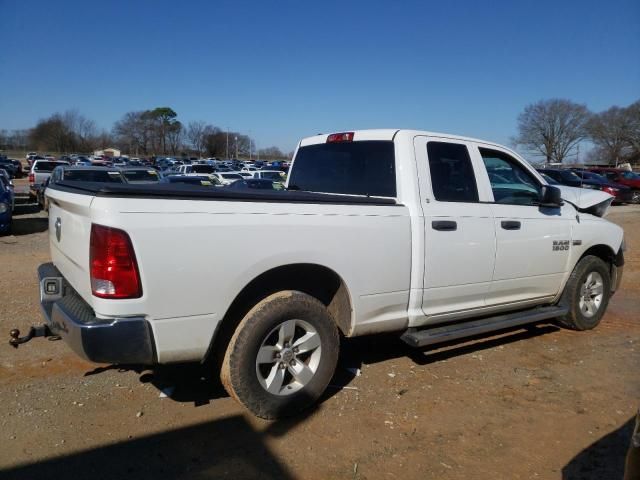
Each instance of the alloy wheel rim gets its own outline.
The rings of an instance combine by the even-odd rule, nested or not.
[[[283,322],[272,329],[263,339],[256,356],[255,365],[257,377],[261,385],[267,392],[277,396],[284,396],[292,394],[304,388],[314,378],[319,366],[322,353],[320,336],[315,328],[306,321],[298,319],[291,319]]]
[[[594,316],[599,311],[604,295],[604,284],[603,279],[600,273],[594,271],[588,274],[580,289],[579,302],[579,306],[580,310],[585,317],[590,318]]]

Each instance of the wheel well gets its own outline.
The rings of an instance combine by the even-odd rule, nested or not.
[[[616,256],[612,249],[608,245],[599,244],[591,247],[584,252],[580,259],[581,259],[589,255],[592,255],[600,258],[609,265],[613,264]]]
[[[315,264],[293,264],[278,267],[261,274],[244,287],[234,300],[224,316],[206,355],[205,360],[216,360],[221,362],[225,350],[237,326],[247,313],[261,300],[274,293],[285,290],[297,290],[308,294],[316,298],[326,305],[331,315],[342,334],[348,336],[351,332],[352,326],[351,322],[352,310],[351,301],[346,285],[339,275],[331,269]]]

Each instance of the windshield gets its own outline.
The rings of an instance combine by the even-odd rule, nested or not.
[[[132,182],[144,181],[149,182],[159,181],[158,173],[154,170],[123,170],[122,172],[127,181]]]
[[[243,179],[243,177],[239,174],[221,174],[224,179]]]
[[[395,158],[393,141],[357,141],[355,142],[329,143],[310,145],[299,148],[290,174],[289,189],[327,193],[396,197]]]

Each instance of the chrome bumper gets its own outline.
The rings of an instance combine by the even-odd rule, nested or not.
[[[106,320],[97,318],[91,308],[71,287],[52,263],[39,265],[38,274],[40,285],[42,313],[52,334],[59,336],[80,356],[90,361],[102,363],[149,365],[156,363],[152,331],[148,321],[143,317],[131,317]]]

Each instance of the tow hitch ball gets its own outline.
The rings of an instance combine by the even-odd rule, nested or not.
[[[9,334],[10,336],[9,344],[15,348],[18,348],[19,345],[27,342],[35,337],[49,337],[50,340],[59,339],[60,337],[53,335],[51,331],[47,325],[38,325],[34,326],[31,326],[26,336],[20,337],[20,330],[16,329],[12,329]]]

